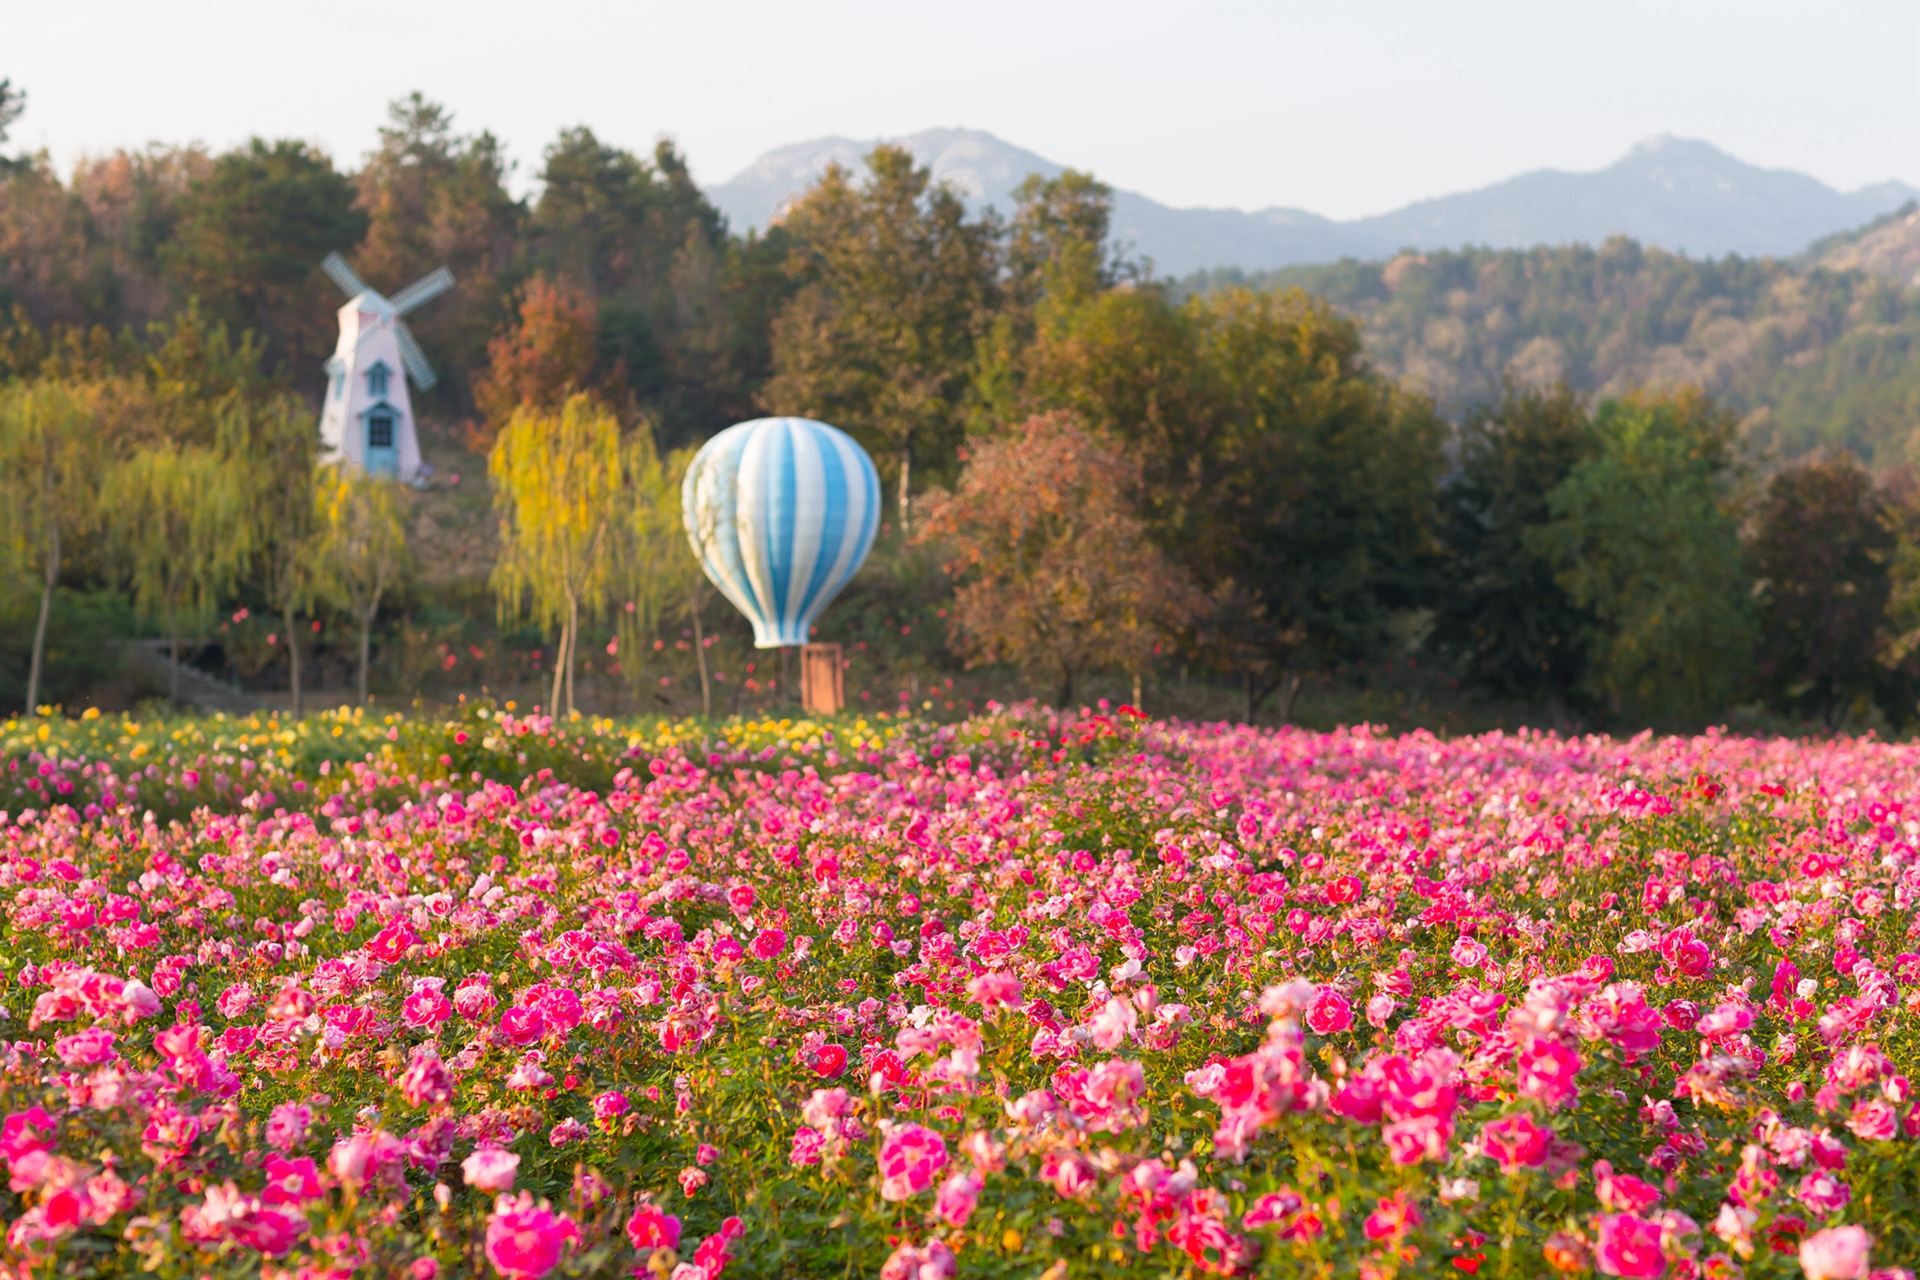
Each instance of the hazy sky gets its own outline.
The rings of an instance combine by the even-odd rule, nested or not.
[[[63,168],[82,154],[157,140],[229,145],[253,133],[310,138],[350,164],[372,146],[387,100],[416,88],[451,107],[461,129],[490,129],[507,143],[524,189],[558,128],[585,122],[605,139],[642,150],[663,133],[679,141],[703,183],[726,179],[769,147],[832,133],[867,138],[947,125],[975,127],[1174,205],[1298,206],[1343,218],[1541,168],[1595,169],[1652,133],[1702,137],[1754,163],[1800,169],[1843,188],[1894,177],[1920,184],[1920,4],[1913,0],[1221,0],[874,0],[681,0],[677,3],[498,0],[290,3],[285,0],[9,0],[0,7],[0,71],[31,94],[13,141],[50,150]]]

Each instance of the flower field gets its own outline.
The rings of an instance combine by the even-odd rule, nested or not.
[[[1920,749],[1865,740],[1320,734],[1002,710],[959,722],[618,723],[477,709],[451,718],[131,721],[115,717],[0,722],[0,1276],[865,1277],[1176,1275],[1895,1277],[1920,1261],[1920,806]]]

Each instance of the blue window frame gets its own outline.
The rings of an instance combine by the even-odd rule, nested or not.
[[[394,447],[394,417],[387,412],[376,412],[369,415],[367,426],[367,441],[369,449],[390,449]]]
[[[378,362],[367,371],[368,390],[370,395],[383,398],[388,392],[390,369],[384,362]]]

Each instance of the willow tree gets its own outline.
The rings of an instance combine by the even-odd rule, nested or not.
[[[249,539],[255,552],[249,578],[281,618],[289,664],[292,713],[297,716],[302,712],[302,657],[294,615],[311,604],[314,594],[314,545],[317,534],[316,457],[319,440],[311,415],[295,397],[282,397],[255,404],[236,403],[225,408],[217,425],[223,448],[243,466],[251,524]]]
[[[319,470],[313,482],[314,524],[308,548],[303,591],[350,614],[357,628],[356,696],[361,705],[369,701],[370,634],[385,594],[399,582],[407,567],[407,540],[403,497],[396,485],[341,466]]]
[[[687,446],[661,459],[650,432],[644,425],[634,433],[627,455],[627,484],[630,497],[626,525],[627,544],[618,558],[618,588],[625,602],[620,629],[622,646],[636,654],[657,634],[664,619],[685,615],[691,622],[702,691],[703,713],[711,715],[710,683],[703,643],[701,608],[710,586],[690,547],[682,515],[681,484],[697,450]]]
[[[136,615],[164,627],[169,644],[168,698],[177,700],[181,637],[188,631],[199,633],[212,623],[223,595],[233,587],[255,548],[248,490],[241,465],[213,448],[164,442],[139,448],[107,473],[100,493],[116,557],[130,582]]]
[[[558,628],[549,709],[574,711],[573,667],[582,613],[592,616],[605,610],[615,581],[627,501],[628,479],[640,456],[623,441],[616,415],[588,394],[574,394],[555,413],[526,405],[515,411],[497,439],[488,461],[500,523],[501,549],[492,579],[502,620],[527,619],[540,628]]]
[[[55,590],[72,546],[95,525],[99,511],[99,433],[91,429],[91,410],[85,392],[66,383],[45,381],[10,385],[0,392],[0,548],[17,567],[39,579],[40,595],[28,673],[25,708],[31,714],[39,705],[48,629]]]

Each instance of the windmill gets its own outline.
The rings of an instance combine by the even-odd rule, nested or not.
[[[340,337],[334,354],[325,364],[329,379],[320,426],[324,455],[333,461],[413,484],[424,478],[408,385],[424,391],[435,385],[437,376],[402,318],[453,287],[453,274],[443,266],[388,298],[369,287],[338,253],[330,253],[320,266],[349,299],[338,311]]]

